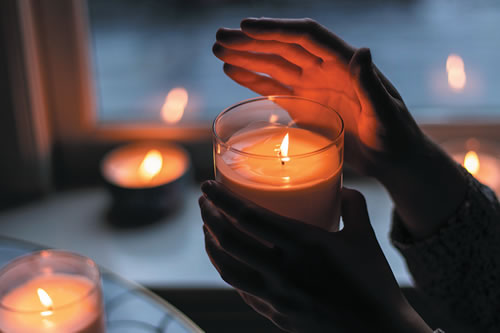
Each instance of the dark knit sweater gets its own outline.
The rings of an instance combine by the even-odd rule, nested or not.
[[[464,174],[467,179],[468,187],[465,199],[457,210],[436,234],[423,241],[414,241],[405,228],[399,216],[394,213],[391,234],[392,242],[404,256],[417,288],[429,297],[432,301],[444,305],[455,319],[482,332],[500,332],[500,205],[494,193],[464,170]]]

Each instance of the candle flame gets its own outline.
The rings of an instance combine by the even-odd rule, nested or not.
[[[477,174],[478,170],[479,172],[480,164],[479,159],[477,154],[475,151],[471,150],[466,154],[464,159],[463,166],[473,175]]]
[[[450,54],[447,59],[446,65],[446,69],[448,74],[448,81],[449,85],[453,90],[457,91],[461,91],[465,87],[466,83],[466,74],[463,59],[458,55],[454,54]]]
[[[163,159],[161,153],[157,150],[153,149],[148,152],[139,167],[138,170],[140,178],[144,181],[149,181],[161,171],[163,163]]]
[[[281,158],[282,163],[284,162],[288,162],[290,159],[288,156],[289,140],[289,134],[287,133],[284,137],[280,146],[280,150],[279,154]]]
[[[52,315],[53,312],[50,309],[52,308],[53,304],[52,300],[48,294],[44,289],[40,288],[38,288],[37,291],[38,296],[42,305],[48,309],[49,310],[43,311],[40,314],[43,316],[48,316]]]
[[[172,124],[177,123],[181,119],[183,115],[188,102],[188,95],[187,90],[181,87],[178,87],[171,90],[166,97],[164,104],[161,111],[163,120],[168,123]]]

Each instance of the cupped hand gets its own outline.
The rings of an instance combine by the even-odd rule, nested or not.
[[[250,306],[286,331],[293,332],[431,332],[427,326],[407,303],[400,291],[388,264],[380,248],[370,224],[363,196],[357,191],[342,189],[342,215],[345,226],[340,232],[332,233],[311,225],[277,215],[235,195],[218,182],[209,181],[202,184],[203,196],[199,199],[204,226],[206,250],[213,264],[226,282],[235,287]]]
[[[340,113],[344,120],[346,132],[346,162],[363,174],[375,176],[393,164],[403,163],[406,156],[422,145],[423,135],[408,111],[401,97],[397,91],[372,62],[370,51],[364,48],[356,49],[315,21],[308,19],[252,19],[242,20],[240,29],[220,29],[217,33],[217,41],[213,48],[214,54],[224,62],[224,72],[236,82],[262,95],[294,95],[313,99],[331,107]]]

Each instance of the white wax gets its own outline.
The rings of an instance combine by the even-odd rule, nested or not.
[[[97,293],[91,291],[95,286],[88,278],[63,274],[49,274],[37,277],[17,287],[4,296],[0,301],[2,305],[0,312],[0,332],[9,333],[105,333],[103,310],[101,300],[97,298]],[[53,302],[53,306],[48,308],[42,304],[37,292],[38,288],[42,288],[50,297]]]
[[[234,192],[276,213],[312,224],[328,230],[337,229],[340,214],[341,162],[339,149],[335,146],[328,146],[332,142],[324,137],[304,129],[273,126],[239,133],[228,140],[227,145],[242,152],[242,154],[215,146],[216,172],[216,178],[227,186]],[[279,148],[286,133],[289,133],[289,148],[287,161],[283,163],[279,155]],[[319,152],[311,153],[326,147],[329,147]]]

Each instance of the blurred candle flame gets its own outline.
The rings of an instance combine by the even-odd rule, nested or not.
[[[49,310],[43,311],[40,314],[43,316],[48,316],[52,315],[53,312],[50,309],[52,308],[53,304],[52,300],[45,290],[41,288],[38,288],[37,291],[38,296],[42,305],[48,309]]]
[[[167,95],[161,111],[163,120],[168,123],[172,124],[177,123],[181,119],[183,115],[188,102],[188,95],[187,90],[181,87],[177,87],[172,89]]]
[[[448,75],[448,83],[450,87],[454,90],[459,91],[463,90],[466,84],[467,78],[466,80],[466,75],[464,63],[462,59],[459,55],[455,54],[450,54],[447,59],[446,64],[446,68]]]
[[[287,133],[284,137],[280,146],[280,150],[279,154],[281,158],[282,163],[287,162],[291,159],[288,157],[289,139],[289,134]]]
[[[480,165],[479,158],[476,152],[471,150],[472,151],[467,152],[464,159],[463,166],[473,175],[477,174],[480,168]]]
[[[140,165],[138,170],[140,178],[147,183],[149,181],[161,171],[163,163],[163,159],[161,153],[157,150],[153,149],[148,152]]]

